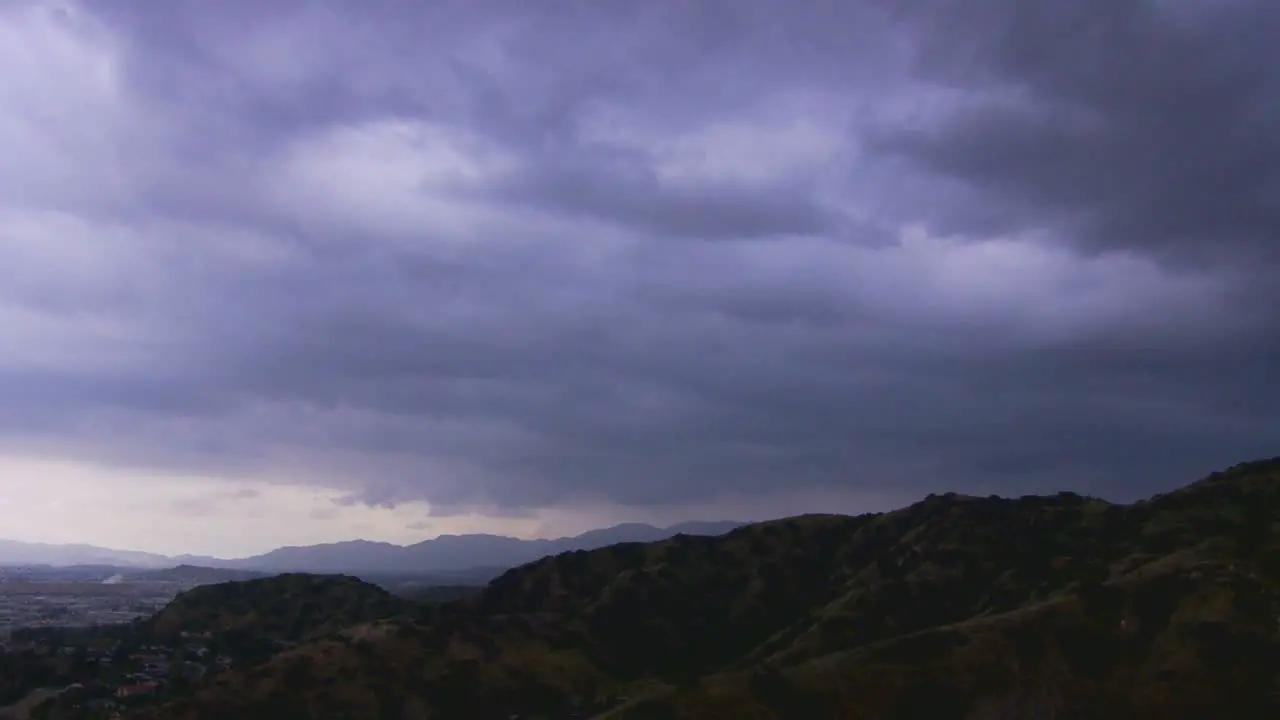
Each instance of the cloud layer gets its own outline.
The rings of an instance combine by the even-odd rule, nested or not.
[[[374,507],[426,500],[436,513],[513,513],[593,503],[643,507],[775,499],[788,493],[858,502],[940,490],[1017,493],[1068,487],[1126,499],[1244,458],[1273,454],[1280,439],[1280,298],[1276,233],[1280,225],[1280,57],[1271,38],[1280,11],[1266,3],[1083,2],[879,3],[559,3],[555,13],[521,4],[383,2],[169,3],[142,12],[133,2],[0,4],[0,451],[185,477],[196,474],[329,489]]]

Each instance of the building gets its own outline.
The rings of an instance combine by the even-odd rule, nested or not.
[[[208,669],[202,664],[188,661],[183,663],[182,670],[182,676],[189,681],[194,682],[198,682],[203,679]]]
[[[140,697],[153,695],[156,691],[158,686],[155,682],[121,686],[117,690],[116,694],[118,698],[124,699],[132,697]]]

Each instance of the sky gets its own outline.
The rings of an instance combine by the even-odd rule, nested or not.
[[[933,492],[1015,495],[1073,490],[1124,502],[1173,488],[1238,461],[1280,455],[1280,47],[1280,4],[1244,1],[806,0],[288,1],[0,0],[0,535],[13,539],[236,557],[284,545],[361,538],[407,543],[445,533],[489,531],[522,537],[565,535],[626,520],[669,522],[891,509]]]

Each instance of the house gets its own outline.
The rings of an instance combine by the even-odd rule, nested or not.
[[[123,699],[133,697],[140,697],[153,695],[159,686],[153,682],[131,685],[119,686],[116,693],[117,697]]]
[[[208,669],[202,664],[191,662],[184,662],[182,668],[182,676],[186,679],[192,682],[197,682],[203,679]]]
[[[89,645],[90,650],[97,653],[115,653],[118,649],[119,642],[103,638],[99,638],[92,641]]]

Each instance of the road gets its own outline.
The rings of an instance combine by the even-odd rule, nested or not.
[[[32,691],[25,697],[16,703],[0,708],[0,720],[27,720],[29,713],[47,699],[56,696],[60,690],[56,688],[41,688]]]

